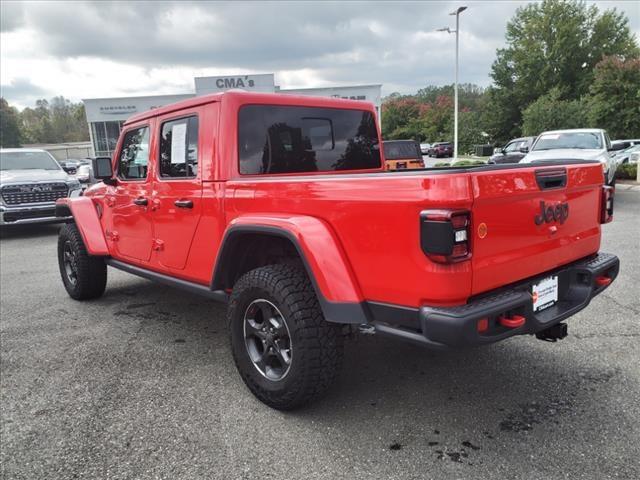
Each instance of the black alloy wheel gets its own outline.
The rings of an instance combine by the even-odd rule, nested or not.
[[[250,359],[256,369],[266,378],[273,381],[279,381],[286,377],[290,369],[292,360],[292,345],[291,338],[285,318],[277,307],[266,299],[255,299],[247,308],[244,314],[243,327],[246,348]]]

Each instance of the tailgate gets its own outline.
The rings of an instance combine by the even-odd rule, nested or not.
[[[473,230],[472,261],[473,268],[472,295],[477,294],[527,278],[579,259],[600,250],[600,199],[603,180],[602,168],[599,163],[558,166],[519,168],[471,173],[473,195],[472,226]]]

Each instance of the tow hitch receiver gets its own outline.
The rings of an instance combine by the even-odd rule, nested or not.
[[[536,333],[536,338],[542,340],[551,342],[555,342],[564,338],[568,335],[568,329],[566,323],[559,323],[549,328]]]

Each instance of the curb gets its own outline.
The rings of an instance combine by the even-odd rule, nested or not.
[[[640,193],[640,183],[621,183],[617,182],[615,188],[616,190],[633,191],[639,191]]]

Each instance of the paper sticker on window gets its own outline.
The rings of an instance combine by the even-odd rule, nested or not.
[[[171,133],[171,164],[184,164],[186,156],[186,133],[187,123],[181,123],[173,125]]]

